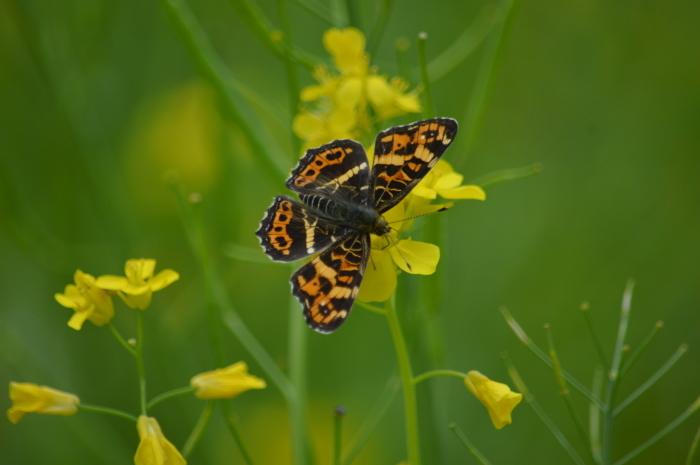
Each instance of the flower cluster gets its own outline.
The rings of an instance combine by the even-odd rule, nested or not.
[[[332,57],[334,65],[339,74],[334,74],[324,64],[314,69],[313,76],[319,84],[304,88],[300,96],[301,102],[315,102],[312,107],[299,113],[294,119],[293,129],[297,136],[304,140],[304,149],[318,146],[336,139],[353,138],[353,132],[357,127],[362,131],[368,131],[376,120],[386,120],[408,113],[419,113],[422,109],[418,98],[419,88],[407,93],[409,84],[398,76],[391,79],[377,73],[376,68],[370,66],[370,56],[365,50],[365,35],[356,28],[349,27],[344,29],[330,29],[323,34],[323,45]]]
[[[96,278],[79,270],[75,272],[74,277],[75,285],[71,284],[66,286],[63,294],[57,293],[54,297],[62,306],[73,309],[75,313],[68,322],[68,326],[79,331],[87,319],[97,326],[102,326],[110,322],[115,313],[111,295],[116,292],[128,306],[135,309],[145,310],[150,304],[153,292],[164,288],[179,279],[179,274],[167,268],[153,277],[156,261],[152,259],[131,259],[126,262],[125,269],[125,277],[107,275]]]

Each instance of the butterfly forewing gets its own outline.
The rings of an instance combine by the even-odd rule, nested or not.
[[[399,203],[428,172],[436,163],[452,142],[457,132],[458,125],[455,120],[447,118],[437,118],[429,120],[421,121],[405,126],[395,127],[379,133],[376,139],[374,161],[372,172],[374,184],[374,206],[379,213],[383,213]]]

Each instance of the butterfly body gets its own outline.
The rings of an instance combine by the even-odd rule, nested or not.
[[[447,118],[435,118],[389,129],[380,133],[376,138],[374,164],[371,171],[366,153],[360,144],[351,140],[337,140],[306,152],[285,184],[298,194],[301,202],[282,195],[276,198],[264,217],[256,234],[266,254],[275,261],[291,262],[320,253],[291,276],[292,292],[301,302],[308,325],[319,332],[330,333],[344,322],[358,293],[371,251],[370,234],[381,236],[388,234],[391,228],[381,215],[400,202],[434,165],[452,141],[457,131],[457,122]]]

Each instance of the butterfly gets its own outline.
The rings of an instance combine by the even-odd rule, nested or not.
[[[307,150],[285,183],[287,187],[298,194],[300,201],[279,195],[268,209],[256,233],[266,254],[274,261],[290,262],[318,254],[291,276],[292,293],[301,303],[307,324],[320,333],[331,333],[345,321],[358,294],[371,251],[370,233],[380,236],[389,234],[391,228],[381,215],[405,198],[437,162],[452,142],[458,130],[457,121],[447,118],[434,118],[388,129],[376,136],[374,162],[372,167],[361,143],[349,139],[338,140]]]

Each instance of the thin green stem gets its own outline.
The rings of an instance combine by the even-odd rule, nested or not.
[[[157,396],[150,400],[147,404],[147,409],[150,410],[156,405],[168,399],[192,393],[197,389],[193,387],[188,386],[165,392]]]
[[[107,414],[119,417],[130,420],[135,422],[139,421],[137,417],[133,415],[123,411],[106,407],[92,405],[88,404],[82,403],[78,404],[78,408],[88,411]]]
[[[393,0],[382,0],[379,6],[379,10],[376,21],[369,36],[369,44],[368,49],[370,56],[374,56],[376,53],[387,25],[393,6]]]
[[[490,463],[476,448],[466,437],[459,427],[454,423],[450,423],[449,427],[457,436],[467,448],[474,457],[483,465],[490,465]]]
[[[526,403],[530,406],[564,449],[578,465],[584,465],[586,464],[563,434],[543,410],[529,390],[520,376],[511,359],[504,353],[502,357],[510,377],[517,389],[521,392]]]
[[[137,340],[135,354],[139,379],[140,404],[141,414],[143,415],[147,415],[147,407],[146,374],[143,353],[144,326],[143,323],[143,311],[139,310],[136,310],[137,318]]]
[[[348,9],[345,0],[329,0],[330,7],[330,11],[333,22],[336,28],[343,28],[349,25],[348,13]]]
[[[136,356],[136,351],[121,335],[113,324],[109,321],[108,326],[111,332],[121,345],[130,353],[134,356]]]
[[[457,377],[464,378],[468,375],[457,371],[451,370],[432,370],[415,377],[413,380],[413,384],[417,384],[425,380],[435,376],[452,376]]]
[[[299,104],[299,86],[295,63],[289,54],[285,54],[283,60],[286,68],[289,105],[290,109],[290,117],[294,118],[298,110]],[[286,42],[291,49],[293,43],[291,33],[291,27],[287,5],[287,0],[277,0],[277,6],[280,24]],[[300,141],[296,136],[293,131],[290,131],[291,140],[293,149],[292,160],[297,160],[301,149],[301,145]],[[289,121],[289,127],[293,126]]]
[[[274,139],[265,131],[265,127],[246,102],[237,86],[234,77],[215,51],[200,24],[183,0],[158,0],[161,4],[190,54],[191,59],[197,66],[202,75],[209,81],[219,94],[229,117],[236,123],[250,143],[253,151],[257,156],[253,157],[275,186],[280,184],[287,174],[287,161],[281,158],[276,154],[284,152],[272,145]]]
[[[333,465],[341,465],[342,443],[342,423],[344,416],[346,412],[345,408],[341,406],[337,406],[334,410],[334,448]]]
[[[356,433],[348,448],[349,451],[343,461],[343,465],[350,465],[359,453],[387,411],[400,387],[400,379],[395,376],[390,378],[384,390]]]
[[[642,342],[629,357],[623,366],[620,372],[620,377],[624,377],[632,367],[635,363],[639,357],[645,350],[658,333],[663,327],[663,321],[658,321],[649,333]]]
[[[411,465],[420,465],[421,461],[420,450],[418,422],[417,417],[417,406],[415,389],[410,358],[396,310],[394,304],[395,296],[393,296],[385,302],[386,317],[395,347],[403,390],[406,437],[408,452],[408,460]]]
[[[655,435],[636,448],[621,459],[614,463],[614,465],[623,465],[657,442],[686,420],[700,408],[700,398],[698,398],[691,406],[678,417]]]
[[[591,450],[590,438],[589,438],[583,423],[573,403],[566,381],[562,375],[563,371],[555,349],[550,325],[546,324],[545,329],[547,336],[550,357],[553,363],[553,371],[560,390],[560,394],[564,399],[566,406],[580,436],[586,445],[586,447],[590,452]]]
[[[601,340],[599,334],[596,329],[591,316],[590,311],[590,306],[587,302],[583,302],[580,307],[585,319],[595,346],[598,353],[600,360],[606,371],[610,369]]]
[[[400,76],[408,82],[413,82],[409,57],[407,52],[410,48],[410,41],[405,37],[399,37],[394,44],[396,55],[396,59],[398,66]]]
[[[489,35],[478,71],[475,83],[473,87],[465,113],[464,121],[466,121],[465,147],[464,155],[468,155],[474,145],[483,118],[484,112],[500,59],[503,54],[505,39],[518,4],[520,0],[502,0],[497,16],[501,18]]]
[[[512,316],[506,307],[501,307],[500,310],[506,321],[520,341],[534,354],[544,363],[551,368],[553,368],[553,362],[527,335],[522,328]],[[589,390],[563,369],[561,375],[569,384],[603,410],[604,406],[601,400],[593,395]]]
[[[254,465],[249,453],[244,445],[239,432],[239,428],[233,414],[231,401],[223,401],[221,404],[224,416],[224,420],[230,433],[234,440],[243,458],[247,465]]]
[[[589,432],[591,440],[591,451],[595,462],[601,465],[602,461],[601,451],[602,447],[601,436],[601,420],[602,412],[600,408],[591,402],[589,405]],[[602,366],[598,366],[594,372],[592,387],[592,393],[598,397],[602,395],[604,375],[605,375],[605,371]]]
[[[603,410],[602,435],[601,456],[602,463],[607,464],[611,463],[612,457],[612,445],[614,422],[613,405],[618,386],[620,367],[623,355],[623,349],[629,322],[631,301],[634,285],[634,281],[630,279],[627,283],[623,295],[620,319],[615,347],[613,354],[613,360],[608,375],[608,381],[605,394]]]
[[[356,300],[354,305],[357,305],[369,311],[382,315],[386,315],[386,311],[385,310],[363,302]]]
[[[677,350],[671,358],[644,383],[623,401],[613,410],[612,415],[615,417],[653,385],[657,381],[684,355],[688,348],[687,344],[682,344]]]
[[[186,441],[181,451],[183,457],[187,458],[192,452],[201,438],[211,418],[216,402],[210,399],[206,404],[201,413],[195,426]]]
[[[469,184],[477,185],[485,189],[501,183],[527,177],[538,174],[542,171],[542,163],[534,163],[534,164],[520,168],[501,170],[486,174],[469,182]]]
[[[333,22],[331,18],[331,14],[329,9],[326,4],[321,3],[316,0],[294,0],[294,2],[303,8],[308,12],[314,15],[319,19],[332,26]]]
[[[697,450],[700,443],[700,429],[699,427],[694,437],[689,450],[685,465],[692,465],[694,455]]]
[[[427,33],[422,32],[418,34],[417,44],[421,79],[423,87],[423,98],[424,102],[423,113],[423,118],[428,119],[433,118],[435,114],[431,93],[427,64],[426,49]]]
[[[296,395],[288,401],[290,412],[290,426],[292,437],[292,452],[295,464],[305,464],[310,462],[311,455],[308,432],[308,423],[306,414],[307,404],[307,357],[309,329],[305,323],[301,313],[299,303],[293,295],[289,297],[289,318],[288,343],[289,365],[289,379],[294,388]]]

